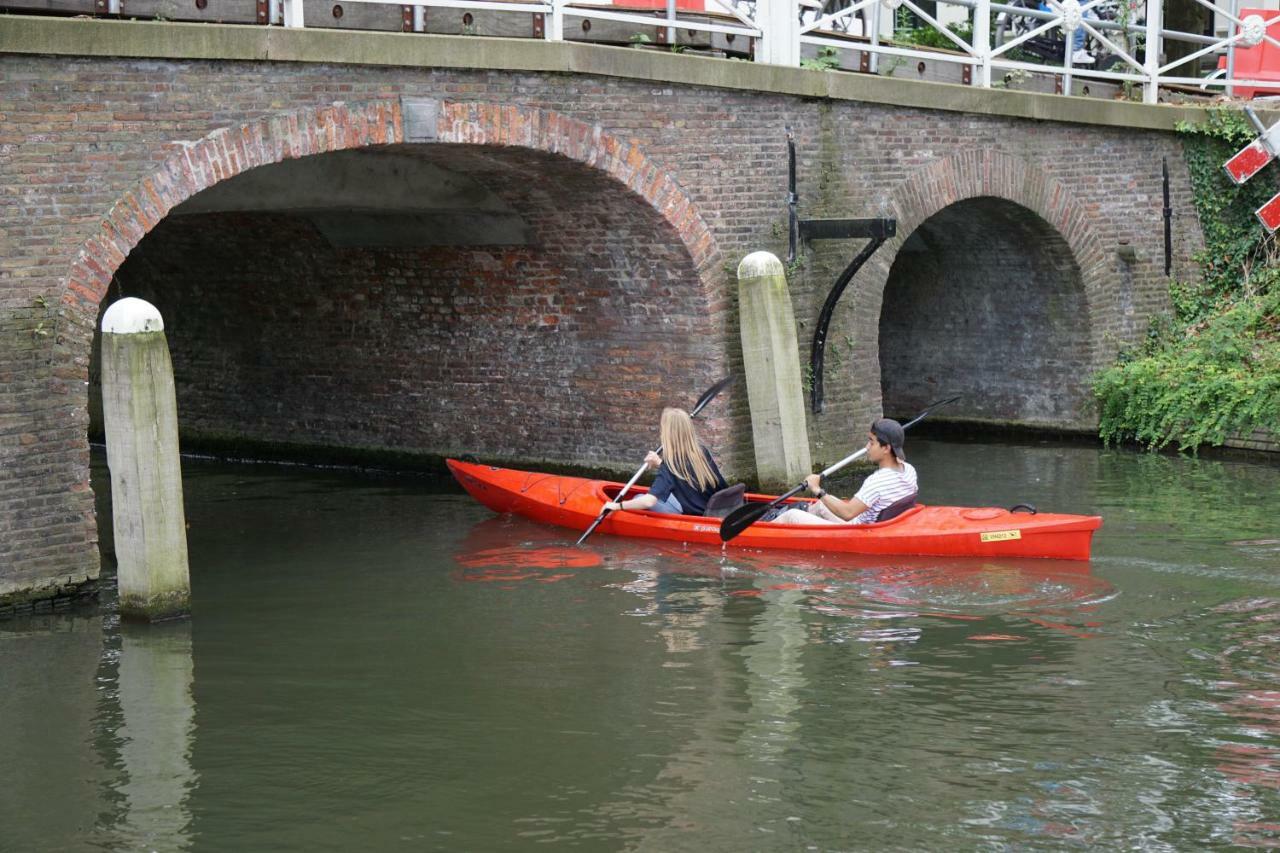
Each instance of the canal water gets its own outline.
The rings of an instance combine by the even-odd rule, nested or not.
[[[108,597],[100,609],[0,621],[0,850],[622,850],[669,851],[1136,848],[1162,850],[1277,845],[1280,831],[1280,467],[1263,462],[1177,458],[1084,446],[909,441],[926,503],[1015,504],[1105,516],[1090,563],[799,556],[686,547],[598,536],[576,549],[572,533],[490,513],[444,482],[302,468],[184,461],[194,612],[190,621],[146,627],[119,624]]]

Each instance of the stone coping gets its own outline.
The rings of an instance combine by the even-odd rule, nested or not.
[[[898,79],[846,72],[816,71],[748,62],[571,42],[387,32],[361,32],[240,25],[0,15],[0,53],[185,60],[267,61],[571,73],[833,100],[857,101],[906,107],[1171,132],[1179,121],[1203,121],[1207,111],[1199,106],[1153,105]]]

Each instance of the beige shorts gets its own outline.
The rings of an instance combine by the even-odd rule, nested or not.
[[[790,508],[775,519],[775,523],[797,525],[812,525],[810,526],[853,523],[842,520],[832,512],[820,501],[813,501],[806,509]]]

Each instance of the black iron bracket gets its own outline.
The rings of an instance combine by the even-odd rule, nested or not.
[[[824,393],[823,379],[825,347],[831,316],[841,296],[858,271],[882,244],[896,235],[896,220],[891,218],[855,219],[800,219],[798,213],[798,195],[796,191],[796,162],[793,132],[788,127],[788,180],[789,240],[788,265],[796,260],[799,240],[846,239],[867,239],[868,241],[837,278],[821,310],[813,335],[810,360],[811,384],[811,408],[815,415],[823,411]]]
[[[1171,229],[1172,211],[1170,197],[1169,170],[1168,172],[1167,157],[1162,159],[1163,218],[1164,234],[1164,270],[1165,276],[1169,276],[1171,271]]]

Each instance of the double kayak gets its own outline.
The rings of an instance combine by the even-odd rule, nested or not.
[[[762,521],[752,525],[728,543],[734,548],[803,550],[834,553],[972,557],[1020,557],[1089,560],[1093,532],[1103,523],[1100,516],[1023,512],[994,507],[975,508],[916,505],[892,520],[864,525],[794,526]],[[622,483],[504,468],[449,459],[446,465],[470,496],[497,513],[510,513],[583,532],[597,518],[605,502],[613,499],[623,487]],[[628,510],[610,513],[597,529],[599,533],[721,546],[719,519]],[[770,495],[747,494],[747,501],[773,501]],[[644,487],[634,487],[630,495],[645,493]],[[798,498],[790,502],[802,506],[808,501]]]

